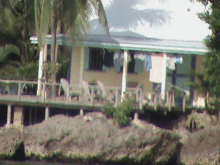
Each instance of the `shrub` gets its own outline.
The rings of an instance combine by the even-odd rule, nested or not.
[[[127,125],[131,122],[132,118],[130,117],[132,112],[133,112],[134,108],[133,107],[133,101],[134,103],[133,99],[129,98],[125,100],[118,105],[118,107],[114,107],[112,106],[114,105],[109,103],[105,105],[104,110],[105,115],[109,118],[109,117],[113,117],[114,122],[118,124],[122,127]]]

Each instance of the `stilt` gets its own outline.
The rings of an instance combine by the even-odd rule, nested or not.
[[[80,110],[80,116],[84,116],[84,112],[82,108]]]
[[[37,108],[35,108],[34,115],[34,124],[38,123],[37,122]]]
[[[69,110],[67,108],[66,113],[66,115],[69,116]]]
[[[30,106],[29,113],[29,125],[32,125],[33,124],[32,119],[32,108]]]
[[[24,117],[24,111],[22,106],[15,106],[14,109],[14,116],[13,125],[19,126],[23,125],[23,119],[24,121],[23,115]]]
[[[8,103],[7,112],[7,126],[10,126],[11,124],[11,106],[13,105],[9,104]]]
[[[45,113],[45,119],[46,121],[49,117],[49,106],[46,106]]]
[[[134,118],[134,120],[137,120],[138,118],[138,111],[135,111]]]

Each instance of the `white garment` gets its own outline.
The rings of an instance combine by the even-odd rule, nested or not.
[[[146,58],[145,57],[146,53],[142,53],[136,52],[138,53],[134,53],[134,59],[138,59],[142,61],[145,61]]]
[[[162,73],[163,65],[163,55],[161,54],[156,54],[152,53],[151,57],[152,63],[152,67],[150,71],[150,81],[156,83],[161,83],[162,81],[162,75],[163,71]]]
[[[121,66],[123,66],[124,58],[124,57],[123,53],[119,52],[115,52],[114,55],[114,61],[115,59],[119,61],[117,62],[119,62]],[[128,56],[128,64],[131,60],[130,54],[129,53]]]

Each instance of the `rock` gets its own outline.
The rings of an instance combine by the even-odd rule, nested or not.
[[[213,115],[209,115],[205,110],[203,113],[199,113],[195,111],[193,111],[188,117],[185,124],[186,128],[187,128],[192,131],[198,130],[210,127],[217,124],[217,117]]]
[[[38,159],[56,159],[65,160],[63,159],[73,160],[82,159],[86,161],[91,161],[95,160],[104,161],[110,161],[114,162],[127,161],[135,163],[156,164],[167,164],[174,156],[178,154],[180,142],[178,136],[170,131],[166,131],[149,124],[139,121],[133,121],[133,125],[123,128],[119,128],[111,123],[106,117],[94,112],[86,114],[87,118],[90,118],[90,122],[85,122],[85,118],[78,116],[74,118],[66,117],[61,115],[52,117],[40,124],[24,128],[25,144],[25,153],[28,158],[38,157]],[[138,122],[141,126],[137,126]]]
[[[189,135],[187,142],[182,147],[181,151],[180,156],[182,163],[184,163],[188,165],[201,164],[201,165],[205,164],[216,165],[220,164],[219,162],[220,146],[219,135],[220,137],[220,126],[212,126],[202,130]]]
[[[15,158],[16,158],[17,154],[17,153],[19,149],[23,144],[23,135],[22,131],[19,130],[21,129],[11,128],[2,128],[0,132],[0,160]]]

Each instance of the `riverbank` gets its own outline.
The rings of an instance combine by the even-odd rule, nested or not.
[[[220,128],[214,116],[210,116],[205,113],[192,113],[185,119],[179,120],[174,130],[169,130],[160,128],[152,124],[139,120],[133,120],[129,126],[120,128],[114,124],[112,119],[108,119],[100,112],[87,113],[85,116],[68,117],[63,115],[56,115],[41,123],[34,125],[21,128],[0,128],[0,160],[27,160],[22,163],[34,163],[28,161],[38,161],[36,163],[41,163],[41,161],[60,162],[71,162],[71,164],[83,163],[92,165],[111,164],[142,164],[166,165],[186,164],[188,165],[200,162],[200,164],[218,162],[218,156],[216,149],[220,148],[220,142],[218,142],[220,132]],[[195,129],[190,132],[192,126]]]

